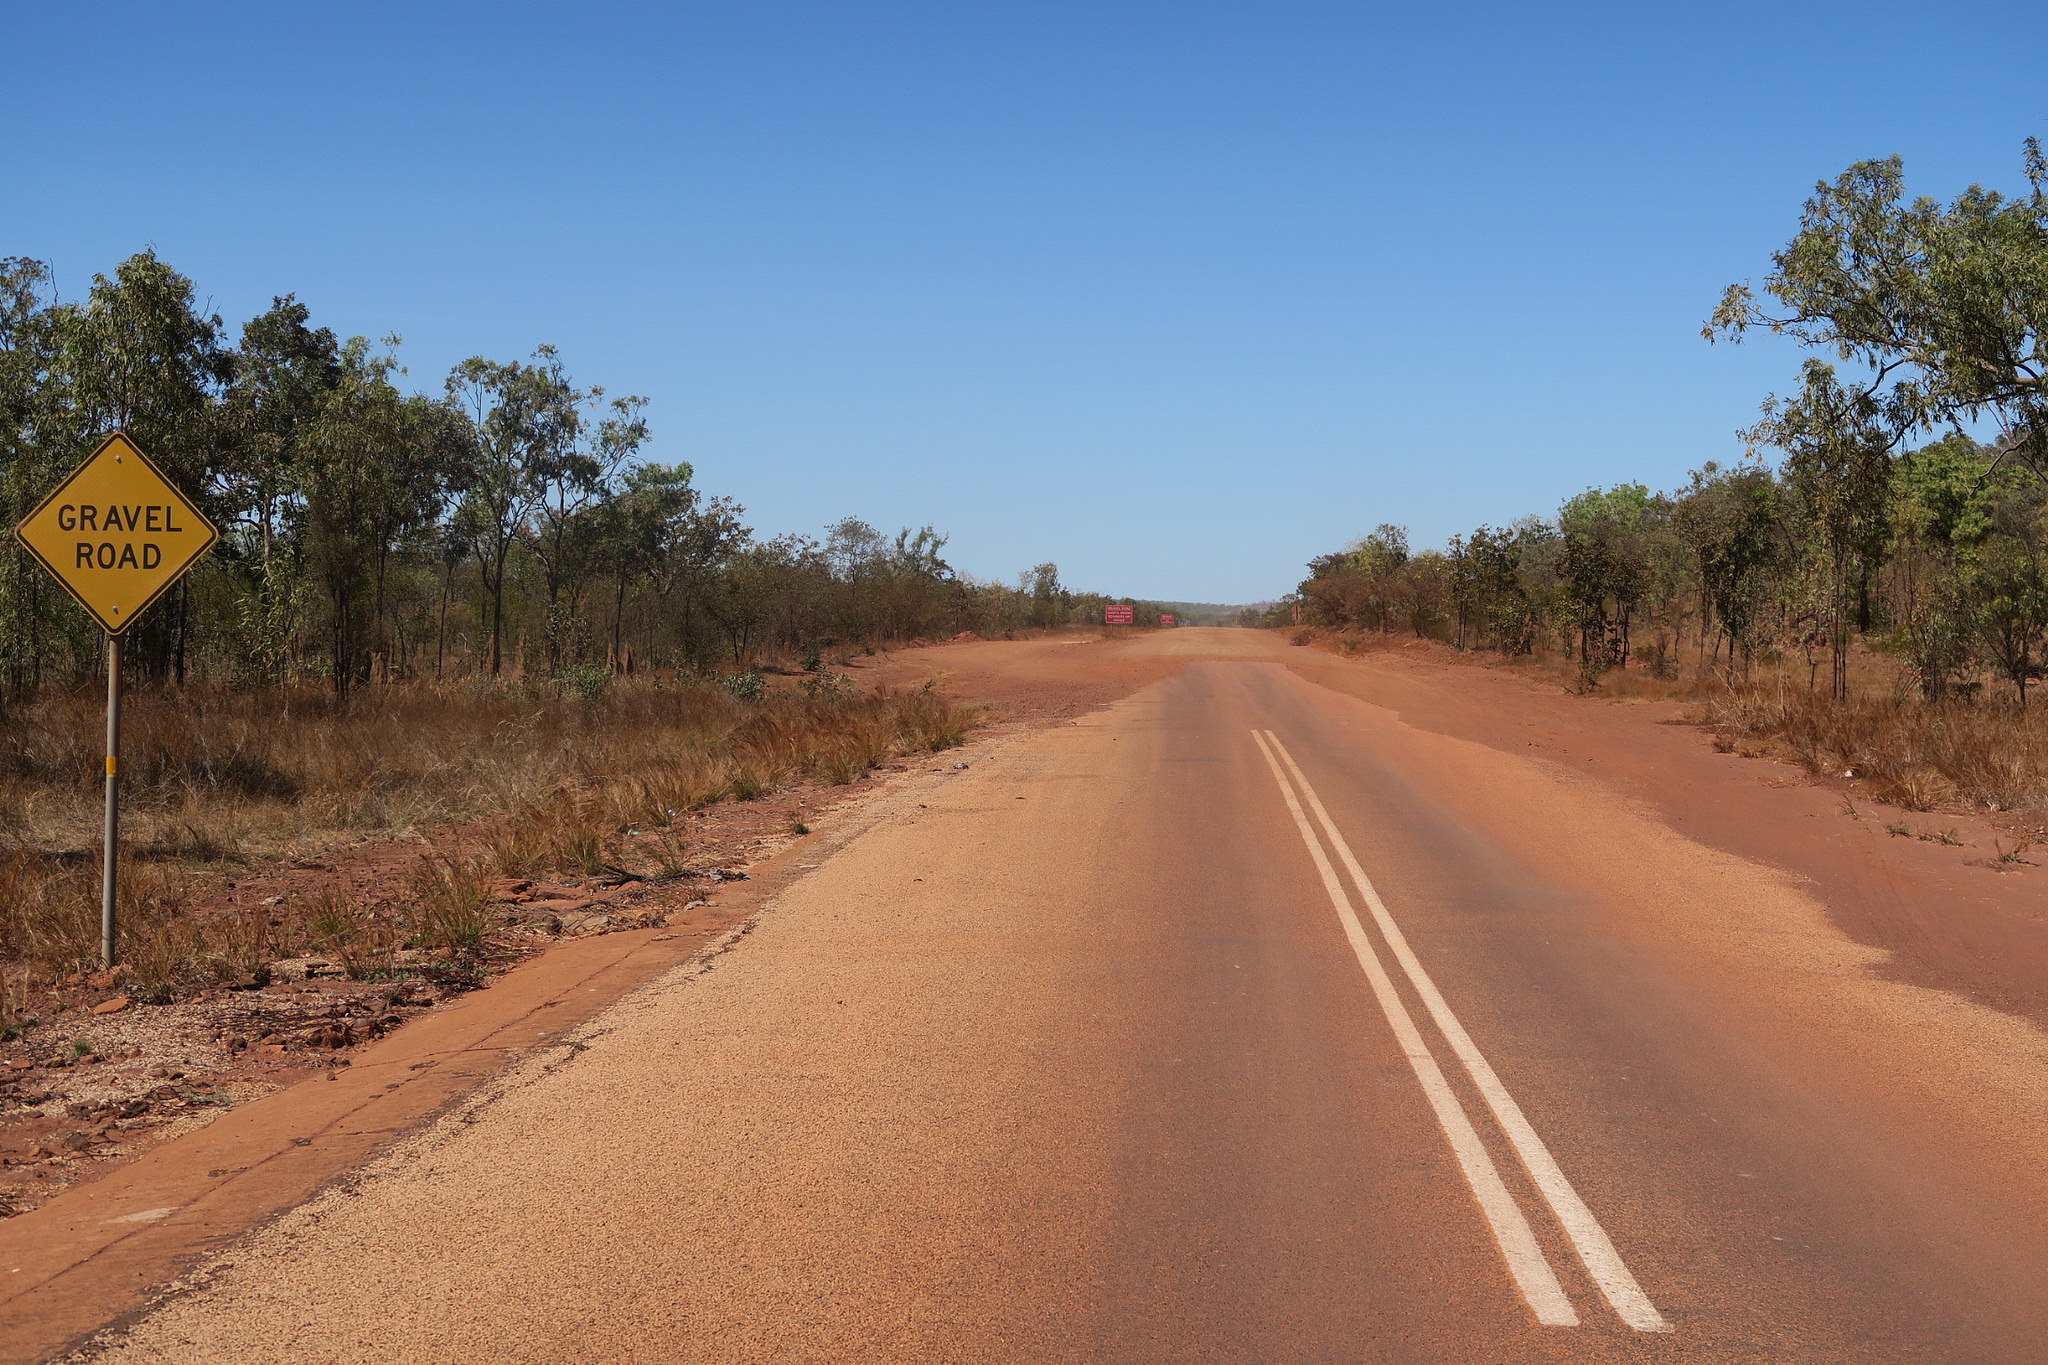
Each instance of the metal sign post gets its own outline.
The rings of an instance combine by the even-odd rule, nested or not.
[[[102,966],[113,967],[117,957],[118,842],[118,778],[122,676],[121,637],[146,608],[163,595],[218,539],[217,531],[197,508],[124,433],[111,433],[16,529],[17,539],[81,604],[107,634],[107,723],[101,953]]]
[[[110,634],[107,638],[107,694],[101,958],[103,968],[111,968],[116,962],[118,879],[119,816],[118,799],[118,762],[120,747],[120,716],[122,681],[121,637]]]

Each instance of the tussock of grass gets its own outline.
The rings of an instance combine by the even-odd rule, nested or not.
[[[247,979],[281,954],[286,935],[277,934],[271,916],[261,911],[226,917],[199,917],[188,911],[185,881],[175,867],[123,856],[117,910],[121,927],[126,985],[143,999],[162,1000],[189,989]],[[91,969],[98,963],[101,896],[98,861],[17,851],[0,863],[0,955],[25,983]]]
[[[1745,738],[1781,749],[1815,776],[1863,778],[1875,799],[1918,812],[1961,804],[1992,811],[2037,812],[2048,810],[2048,713],[2037,707],[2025,711],[2001,698],[1932,705],[1891,696],[1853,696],[1844,704],[1800,686],[1766,683],[1734,689],[1702,702],[1699,721],[1714,728],[1729,749]]]
[[[481,947],[489,926],[489,890],[481,866],[476,860],[430,856],[415,867],[412,879],[414,926],[412,946],[459,957],[475,954]]]
[[[476,953],[488,929],[486,875],[598,874],[628,831],[661,831],[664,866],[679,865],[682,842],[668,830],[678,815],[722,799],[749,800],[797,780],[846,784],[893,756],[959,744],[972,718],[933,692],[864,694],[846,687],[773,689],[747,699],[720,685],[638,681],[579,691],[408,686],[365,690],[344,703],[318,691],[205,692],[133,696],[124,714],[124,831],[130,839],[122,886],[123,951],[134,987],[161,996],[249,978],[269,962],[307,949],[331,956],[354,976],[382,971],[407,946],[458,955]],[[98,958],[98,835],[103,717],[96,694],[51,697],[13,712],[0,742],[0,959],[42,979],[90,969]],[[369,907],[334,898],[305,907],[194,915],[181,879],[192,865],[261,860],[349,834],[487,821],[477,858],[428,857],[397,901]]]

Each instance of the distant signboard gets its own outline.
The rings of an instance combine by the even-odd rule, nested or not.
[[[1169,613],[1160,615],[1160,624],[1163,626],[1172,626],[1177,624],[1177,619],[1175,615]]]
[[[1104,620],[1107,625],[1123,624],[1130,625],[1135,623],[1135,606],[1130,604],[1109,604],[1104,607]]]

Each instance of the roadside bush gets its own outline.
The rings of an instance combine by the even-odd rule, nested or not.
[[[744,702],[754,702],[760,700],[766,689],[765,679],[757,670],[744,671],[720,676],[719,683],[733,697]]]
[[[587,661],[566,666],[555,675],[554,684],[560,695],[590,703],[596,702],[611,687],[614,677],[611,667],[600,661]]]

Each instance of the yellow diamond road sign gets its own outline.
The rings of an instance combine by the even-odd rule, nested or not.
[[[20,542],[62,583],[110,635],[120,634],[212,546],[218,535],[213,526],[124,433],[116,432],[105,440],[15,531]]]

